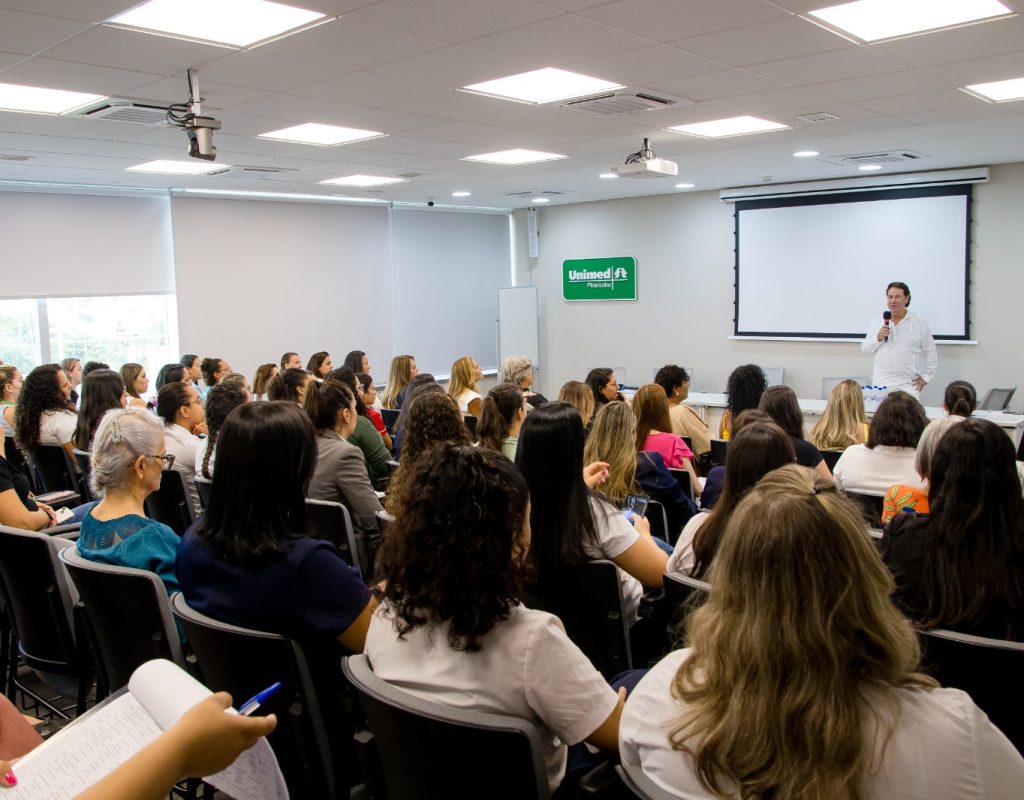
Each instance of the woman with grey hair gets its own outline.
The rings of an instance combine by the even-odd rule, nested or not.
[[[91,455],[91,483],[94,493],[103,499],[82,519],[78,550],[85,558],[107,564],[149,570],[161,578],[169,594],[179,590],[174,565],[180,538],[167,526],[146,517],[143,504],[146,497],[159,488],[163,471],[173,465],[174,457],[166,454],[164,427],[158,418],[144,408],[130,408],[109,410],[104,416],[94,437]]]
[[[524,356],[510,356],[503,360],[500,367],[500,376],[499,383],[513,383],[521,388],[527,404],[534,408],[538,407],[548,402],[544,396],[531,390],[534,378],[532,361]]]
[[[921,480],[921,486],[898,484],[891,485],[883,498],[882,525],[888,526],[896,514],[901,512],[923,514],[929,514],[928,486],[931,474],[932,460],[938,443],[944,434],[953,426],[963,421],[966,417],[954,415],[930,422],[921,435],[915,455],[915,469]]]

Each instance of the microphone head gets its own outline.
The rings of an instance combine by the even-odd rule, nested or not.
[[[891,320],[892,316],[892,312],[888,310],[887,310],[883,312],[883,319],[885,322],[889,322]]]

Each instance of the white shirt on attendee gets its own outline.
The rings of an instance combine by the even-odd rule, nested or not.
[[[975,800],[1017,800],[1024,785],[1024,758],[963,691],[952,689],[917,690],[895,689],[890,691],[898,704],[899,718],[888,741],[883,734],[874,739],[877,749],[885,745],[884,756],[871,761],[877,768],[864,774],[860,796],[865,800],[924,799]],[[672,696],[671,687],[679,667],[692,652],[689,648],[670,653],[649,671],[627,698],[620,725],[620,754],[623,765],[638,765],[653,782],[674,796],[689,799],[714,797],[699,783],[691,755],[672,749],[668,735],[685,713],[687,707]],[[883,724],[892,725],[892,712],[875,691],[867,697]],[[722,790],[733,795],[736,789],[723,779]],[[759,720],[749,720],[746,724],[757,725]]]
[[[621,555],[639,540],[639,534],[625,518],[622,511],[610,503],[592,496],[590,502],[596,525],[599,542],[597,546],[585,543],[584,550],[588,558],[595,560],[607,559],[611,560]],[[633,625],[638,619],[639,608],[643,593],[643,588],[639,581],[617,566],[621,585],[628,625]]]
[[[465,389],[457,399],[457,402],[460,412],[466,415],[470,414],[469,405],[473,400],[481,399],[482,395],[479,393],[469,389]]]
[[[182,474],[185,486],[193,507],[193,511],[197,515],[202,514],[202,508],[197,490],[194,481],[196,470],[196,454],[199,438],[178,424],[165,425],[165,444],[167,453],[176,457],[172,468]]]
[[[846,448],[833,469],[833,478],[838,486],[847,491],[881,496],[885,494],[889,487],[895,484],[918,486],[922,485],[922,481],[915,468],[916,449],[879,445],[869,448],[863,444],[857,444]]]
[[[64,445],[72,441],[77,425],[77,415],[66,409],[55,409],[42,412],[40,420],[40,436],[39,443],[45,445]]]
[[[666,572],[690,576],[694,566],[696,558],[693,548],[693,541],[697,532],[710,516],[711,511],[703,511],[691,517],[684,527],[678,539],[666,566]]]
[[[479,652],[456,651],[448,645],[448,623],[414,628],[399,638],[392,619],[387,615],[391,607],[386,603],[377,608],[369,626],[364,650],[375,673],[382,679],[421,698],[458,708],[510,715],[539,723],[545,736],[544,754],[549,786],[554,790],[561,782],[566,769],[567,744],[576,744],[595,731],[610,715],[618,702],[616,694],[577,646],[569,640],[560,621],[555,616],[518,605],[483,638]],[[496,763],[500,763],[501,753],[495,753]]]
[[[937,349],[927,322],[915,313],[908,311],[901,321],[890,320],[890,338],[885,342],[879,342],[877,338],[878,331],[885,323],[882,315],[876,315],[869,324],[867,333],[861,345],[862,353],[874,355],[872,381],[873,386],[885,386],[890,391],[899,390],[908,392],[917,397],[919,393],[912,383],[918,376],[930,383],[935,375],[938,363]]]

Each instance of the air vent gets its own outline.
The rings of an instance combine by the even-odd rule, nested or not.
[[[839,119],[839,116],[826,112],[816,112],[804,115],[798,115],[797,119],[801,120],[808,123],[816,123],[830,121]]]
[[[916,163],[928,157],[923,154],[907,150],[894,150],[890,151],[879,151],[870,153],[830,156],[822,160],[835,164],[847,166],[878,165],[882,166],[897,164]]]
[[[272,167],[259,165],[237,165],[232,168],[235,170],[240,170],[244,172],[262,174],[277,174],[298,172],[300,170],[293,168]]]
[[[624,90],[561,103],[561,108],[596,116],[608,116],[667,108],[691,104],[691,101],[680,98],[668,98],[633,90]]]
[[[107,101],[99,105],[80,112],[80,116],[90,119],[101,119],[147,126],[158,126],[167,124],[166,116],[167,108],[156,104],[148,104],[129,101]]]
[[[411,172],[406,172],[395,176],[404,179],[412,179],[420,177],[425,173]]]
[[[30,160],[32,156],[23,155],[5,154],[0,154],[0,161],[7,162],[22,162]]]
[[[517,192],[509,193],[505,196],[512,197],[558,197],[563,196],[566,192],[550,190],[527,190]]]

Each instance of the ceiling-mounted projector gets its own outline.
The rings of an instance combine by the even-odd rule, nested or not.
[[[626,158],[625,163],[612,166],[609,170],[617,176],[627,178],[648,178],[675,177],[678,172],[677,164],[669,160],[657,158],[656,155],[650,147],[648,138],[644,138],[642,148]]]

